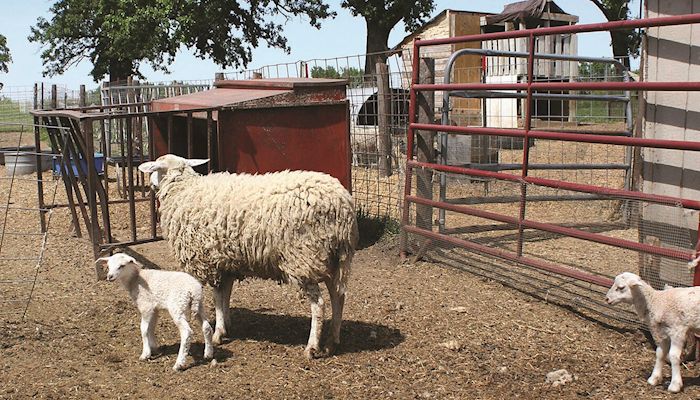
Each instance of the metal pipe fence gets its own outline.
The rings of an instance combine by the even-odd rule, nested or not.
[[[532,29],[439,39],[415,39],[412,52],[413,58],[408,126],[404,202],[402,224],[405,235],[402,243],[404,255],[413,252],[421,257],[430,249],[461,248],[509,261],[547,273],[569,277],[590,285],[589,289],[600,294],[600,289],[611,284],[611,273],[585,262],[573,249],[589,249],[580,243],[604,244],[584,256],[597,259],[606,257],[605,252],[618,256],[640,254],[640,272],[664,264],[674,260],[684,265],[700,247],[694,225],[676,234],[678,247],[669,247],[653,240],[642,242],[644,225],[640,209],[656,204],[673,209],[676,215],[700,209],[700,201],[683,195],[663,195],[630,187],[629,177],[622,177],[614,184],[599,177],[588,182],[579,181],[578,176],[562,171],[558,177],[542,176],[537,169],[541,143],[566,143],[621,147],[620,158],[627,165],[632,162],[630,149],[637,147],[697,152],[700,146],[696,141],[643,138],[632,134],[632,92],[663,91],[691,92],[700,90],[700,82],[632,82],[624,73],[620,82],[607,81],[539,78],[532,73],[535,60],[541,58],[571,59],[565,56],[551,56],[535,53],[533,44],[536,37],[554,34],[571,34],[627,28],[642,28],[700,23],[700,14],[595,24]],[[528,53],[505,54],[514,57],[527,57],[527,73],[522,80],[505,83],[476,81],[451,83],[448,71],[442,83],[421,83],[419,61],[425,48],[518,37],[528,38],[530,44]],[[444,137],[448,134],[467,137],[482,136],[490,138],[512,137],[522,139],[521,163],[510,162],[510,168],[485,168],[478,163],[450,165],[446,156],[449,152],[447,140],[438,141],[439,160],[433,162],[416,160],[421,154],[414,144],[420,132],[436,132]],[[597,133],[592,129],[578,130],[564,124],[553,131],[538,128],[536,100],[549,97],[581,101],[587,91],[595,101],[619,101],[627,104],[625,113],[620,116],[621,128]],[[450,124],[451,94],[463,94],[479,98],[495,97],[525,99],[520,125],[511,127],[469,126]],[[596,214],[562,214],[563,203],[533,205],[536,198],[564,197],[583,193],[608,200],[615,213],[625,206],[630,214],[618,220],[614,229],[587,223]],[[444,96],[441,122],[418,121],[416,117],[418,99],[434,93]],[[468,205],[449,200],[448,194],[477,193],[471,188],[465,188],[464,180],[472,183],[488,181],[498,193],[484,191],[485,199]],[[421,191],[417,183],[420,173],[426,169],[440,175],[440,198],[434,201],[430,192]],[[489,203],[489,198],[500,199],[503,192],[520,194],[509,198],[519,200],[507,206],[493,207],[501,202]],[[560,244],[552,249],[532,241],[531,237],[544,237],[554,235],[550,240]],[[507,235],[477,229],[495,222],[501,224]],[[591,156],[584,170],[602,161]],[[437,231],[433,231],[433,212],[438,210]],[[595,231],[602,228],[620,231],[614,234]],[[473,50],[476,55],[498,55],[480,50]],[[521,173],[501,172],[517,166]],[[588,210],[601,210],[588,203]],[[578,147],[568,147],[575,153]],[[568,158],[563,149],[562,158]],[[474,234],[476,228],[482,235]]]

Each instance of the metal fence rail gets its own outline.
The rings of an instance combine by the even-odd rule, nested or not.
[[[537,82],[533,73],[535,59],[548,57],[534,52],[535,37],[566,33],[577,33],[700,23],[700,14],[594,24],[532,29],[428,40],[415,39],[413,47],[412,82],[410,90],[409,117],[402,224],[404,232],[422,238],[416,251],[420,254],[425,252],[425,248],[439,242],[463,248],[572,278],[595,285],[608,286],[613,282],[609,275],[587,271],[570,263],[554,262],[525,253],[526,231],[539,231],[639,252],[655,257],[663,257],[684,261],[690,260],[694,253],[693,248],[667,248],[654,243],[642,243],[623,238],[610,236],[576,227],[529,218],[527,213],[531,206],[531,195],[552,189],[574,194],[588,193],[612,200],[628,201],[639,207],[644,203],[662,204],[700,211],[700,201],[682,196],[665,196],[637,191],[627,186],[621,188],[532,175],[531,152],[530,145],[522,146],[522,162],[510,167],[519,167],[520,173],[506,173],[500,168],[489,170],[472,166],[448,165],[443,158],[437,161],[427,160],[421,152],[416,150],[420,132],[437,132],[455,134],[521,138],[526,144],[532,140],[569,142],[693,151],[700,151],[700,143],[691,141],[640,138],[614,132],[583,133],[564,128],[556,131],[537,129],[533,127],[533,99],[547,96],[549,91],[616,91],[625,93],[633,91],[700,91],[700,82]],[[449,76],[444,83],[422,83],[420,73],[420,63],[422,51],[433,46],[519,37],[529,38],[529,50],[527,54],[527,81],[511,83],[449,83]],[[494,91],[516,91],[514,96],[526,98],[522,127],[508,129],[480,126],[450,126],[444,118],[440,123],[417,120],[419,96],[443,90],[446,99],[454,93],[480,97],[500,95]],[[463,176],[472,179],[489,179],[519,190],[519,201],[507,212],[475,207],[470,205],[448,203],[444,195],[437,201],[432,199],[432,191],[423,189],[414,180],[420,181],[422,171],[434,171],[443,177],[443,185],[447,185],[445,176]],[[475,217],[482,221],[499,222],[514,232],[514,238],[509,248],[498,248],[485,244],[479,238],[454,236],[444,225],[444,212]],[[440,210],[439,231],[432,231],[433,208]],[[405,234],[402,246],[404,256],[412,250]],[[624,95],[619,100],[606,96],[604,100],[629,101],[629,97]],[[692,246],[700,251],[700,239]],[[631,114],[625,119],[630,122]]]

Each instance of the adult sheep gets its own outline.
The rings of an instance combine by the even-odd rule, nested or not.
[[[286,171],[256,175],[221,172],[204,175],[197,174],[192,167],[204,164],[209,160],[192,160],[167,154],[154,161],[142,163],[138,170],[151,174],[151,183],[158,193],[161,231],[186,271],[202,282],[213,287],[216,312],[214,343],[219,345],[228,332],[230,299],[233,281],[251,277],[262,278],[298,285],[309,301],[311,308],[311,328],[305,355],[309,358],[332,353],[339,342],[346,287],[351,263],[359,236],[352,196],[336,179],[324,173],[305,171]],[[324,315],[324,304],[319,286],[320,281],[326,284],[332,306],[331,339],[326,341],[325,352],[321,352],[320,344]]]

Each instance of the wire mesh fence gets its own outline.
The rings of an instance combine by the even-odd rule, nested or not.
[[[52,207],[56,202],[58,191],[58,180],[53,179],[52,168],[56,163],[60,163],[60,156],[38,151],[35,146],[34,124],[0,122],[0,311],[0,315],[5,320],[19,320],[24,318],[33,296],[39,277],[39,271],[44,259],[48,238],[48,228],[52,218]],[[37,190],[43,191],[44,197],[48,200],[46,204],[40,204],[37,199]]]

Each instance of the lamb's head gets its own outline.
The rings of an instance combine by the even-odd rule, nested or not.
[[[123,253],[116,253],[109,257],[103,257],[96,260],[96,263],[106,263],[108,268],[106,280],[111,282],[120,279],[127,279],[137,270],[133,268],[140,268],[143,266],[132,257]]]
[[[613,284],[608,291],[606,297],[607,304],[614,305],[621,302],[626,303],[632,303],[633,301],[632,287],[639,286],[643,283],[642,279],[636,274],[628,272],[624,272],[616,276]]]
[[[139,165],[138,169],[142,172],[151,174],[150,177],[151,184],[154,189],[158,189],[162,178],[163,177],[170,172],[181,173],[187,169],[192,170],[192,167],[204,164],[210,160],[206,159],[188,159],[171,154],[166,154],[153,161],[145,162]]]

